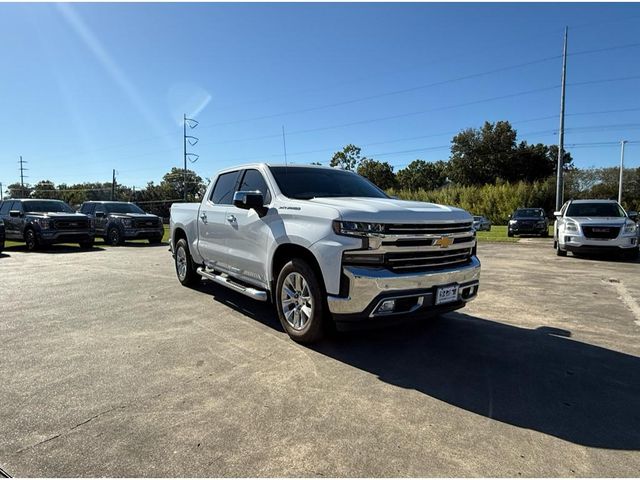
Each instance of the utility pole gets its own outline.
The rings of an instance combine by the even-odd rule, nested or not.
[[[111,196],[111,201],[115,200],[114,199],[115,193],[116,175],[116,171],[114,168],[112,171],[112,177]]]
[[[567,49],[568,27],[565,27],[564,39],[563,58],[562,76],[561,97],[559,140],[558,150],[557,171],[556,200],[556,212],[561,209],[563,202],[563,194],[564,190],[563,179],[564,157],[564,127],[565,105],[566,70]]]
[[[20,197],[24,198],[25,196],[24,182],[25,174],[24,176],[24,171],[29,169],[24,168],[24,164],[29,162],[23,161],[22,156],[20,156],[19,165],[20,163],[20,167],[21,187],[21,193]]]
[[[2,182],[0,182],[0,201],[4,200],[3,199],[3,193]]]
[[[193,136],[187,135],[187,124],[192,129],[196,128],[200,124],[196,120],[186,117],[186,114],[183,114],[183,159],[184,163],[183,176],[183,200],[187,202],[187,159],[191,156],[195,157],[194,161],[189,158],[190,163],[194,163],[198,160],[199,156],[193,153],[187,153],[187,141],[192,146],[196,145],[199,139]]]
[[[624,161],[624,157],[625,145],[627,142],[623,140],[622,142],[621,140],[621,154],[620,163],[619,182],[618,203],[622,204],[622,199],[623,179]]]
[[[288,166],[287,157],[286,143],[285,134],[285,129],[283,124],[282,128],[283,144],[285,166]]]

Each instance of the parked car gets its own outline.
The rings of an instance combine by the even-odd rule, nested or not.
[[[59,200],[37,199],[12,199],[3,201],[0,205],[0,217],[4,222],[6,240],[24,241],[28,250],[34,250],[42,246],[63,243],[79,243],[80,247],[84,249],[92,248],[94,241],[94,233],[87,216],[73,211],[67,204]]]
[[[486,217],[482,216],[474,216],[473,219],[473,226],[476,231],[490,231],[491,229],[491,223]]]
[[[157,244],[161,242],[164,234],[164,229],[161,218],[155,215],[146,213],[135,204],[127,202],[103,201],[89,201],[83,203],[79,211],[87,215],[91,220],[96,232],[96,236],[102,237],[105,242],[115,246],[124,244],[125,240],[147,239],[151,244]]]
[[[0,253],[4,250],[5,246],[5,229],[4,222],[2,218],[0,218]]]
[[[352,172],[319,166],[271,166],[264,163],[222,170],[208,188],[201,203],[176,203],[171,206],[170,239],[178,280],[185,286],[193,285],[203,277],[257,300],[274,302],[283,329],[297,342],[313,342],[321,337],[324,327],[332,322],[340,328],[414,316],[420,317],[458,309],[477,296],[481,264],[476,256],[476,240],[472,216],[462,209],[426,203],[392,199],[366,179]]]
[[[554,247],[558,256],[566,256],[567,252],[582,253],[615,253],[632,258],[637,258],[639,254],[637,212],[626,212],[615,200],[570,200],[564,204],[561,210],[554,213],[556,220],[554,224]]]
[[[534,234],[544,237],[548,237],[549,223],[543,208],[518,208],[509,218],[507,233],[508,237],[513,237],[514,235],[527,234],[529,235]]]

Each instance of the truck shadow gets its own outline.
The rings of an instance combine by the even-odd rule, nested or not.
[[[15,252],[20,252],[30,253],[35,255],[40,254],[57,254],[80,253],[87,253],[99,251],[103,251],[104,248],[95,245],[89,249],[82,249],[78,246],[74,245],[58,244],[60,245],[50,245],[45,247],[41,247],[32,252],[28,252],[28,251],[25,245],[12,246],[4,248],[4,252],[8,253]]]
[[[534,329],[527,329],[459,313],[450,313],[440,318],[404,324],[400,327],[371,330],[334,335],[321,343],[308,347],[326,356],[375,375],[381,381],[400,387],[414,390],[452,405],[497,421],[547,434],[577,444],[592,447],[622,450],[640,450],[640,358],[571,339],[570,331],[544,326]],[[251,301],[240,295],[204,282],[198,289],[214,296],[220,302],[278,331],[283,331],[271,305]]]

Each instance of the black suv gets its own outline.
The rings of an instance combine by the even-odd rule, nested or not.
[[[0,202],[0,217],[5,225],[6,240],[24,241],[28,250],[34,250],[41,246],[63,243],[79,243],[81,248],[88,249],[93,248],[94,238],[94,232],[86,215],[76,213],[65,203],[59,200],[37,199],[11,199]]]
[[[0,216],[0,253],[4,250],[5,244],[5,228],[3,219]]]
[[[103,237],[105,242],[115,246],[124,244],[125,240],[146,239],[152,244],[156,244],[162,241],[164,230],[162,220],[158,216],[146,213],[135,204],[127,202],[103,201],[89,201],[83,203],[79,211],[89,217],[96,232],[96,236]]]
[[[540,208],[518,208],[509,218],[508,229],[507,233],[509,238],[510,237],[521,234],[537,234],[543,237],[548,237],[548,232],[549,222],[546,216],[544,209]]]

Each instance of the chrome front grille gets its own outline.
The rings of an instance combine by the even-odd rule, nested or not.
[[[345,265],[379,266],[399,273],[425,271],[444,269],[462,265],[469,263],[474,252],[476,241],[475,233],[471,221],[452,223],[398,224],[389,224],[384,226],[384,234],[368,238],[367,249],[344,253],[344,261]]]

